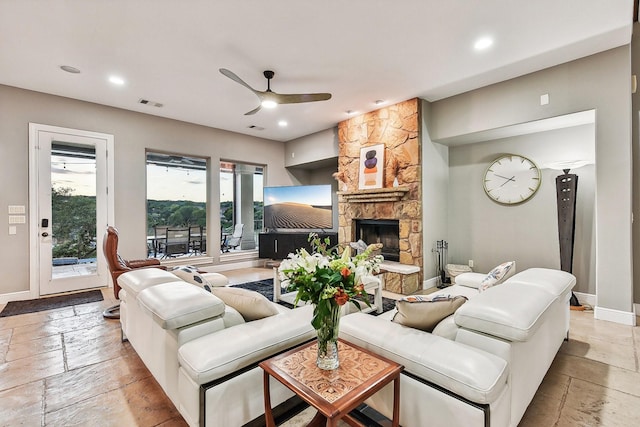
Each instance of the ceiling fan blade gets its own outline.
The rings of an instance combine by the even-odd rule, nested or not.
[[[245,115],[252,115],[258,112],[262,107],[260,104],[258,107],[244,114]]]
[[[279,104],[303,103],[308,102],[323,101],[328,100],[333,96],[329,93],[324,93],[302,94],[281,94],[273,93],[272,96],[275,101]]]
[[[253,92],[257,94],[260,91],[257,91],[250,86],[234,73],[229,70],[224,68],[220,68],[219,70],[221,74],[240,84]]]

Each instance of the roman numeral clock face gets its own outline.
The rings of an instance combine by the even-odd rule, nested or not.
[[[491,199],[500,204],[511,205],[522,203],[532,197],[539,188],[541,180],[541,174],[540,170],[534,162],[527,158],[519,155],[505,155],[495,160],[488,168],[485,173],[484,180],[484,188],[486,193]]]

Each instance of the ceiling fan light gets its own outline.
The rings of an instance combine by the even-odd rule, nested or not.
[[[264,108],[270,109],[274,108],[278,105],[276,101],[269,99],[265,99],[261,102],[261,106]]]

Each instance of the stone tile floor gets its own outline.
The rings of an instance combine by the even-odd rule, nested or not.
[[[105,301],[4,318],[0,318],[0,426],[186,426],[185,422],[137,356],[130,344],[121,342],[118,320],[105,320],[101,312],[114,303],[112,290],[103,288]],[[593,313],[571,311],[571,340],[565,342],[521,422],[520,426],[640,426],[640,327],[631,327],[593,319]],[[272,277],[272,270],[255,268],[225,273],[233,284]],[[297,425],[293,419],[287,426]]]

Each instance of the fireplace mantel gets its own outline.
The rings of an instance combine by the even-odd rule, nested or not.
[[[407,187],[390,187],[392,188],[369,189],[354,191],[340,192],[336,193],[346,202],[353,203],[390,202],[400,201],[410,189]]]

